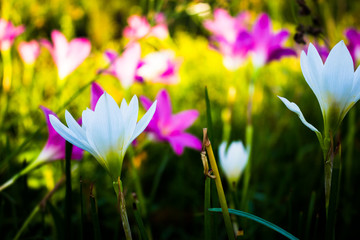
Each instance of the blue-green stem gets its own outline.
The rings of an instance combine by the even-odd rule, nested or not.
[[[11,87],[12,75],[12,68],[11,53],[11,49],[6,49],[8,50],[3,50],[1,51],[3,62],[3,83],[2,81],[3,87],[3,91],[7,92],[9,91]]]
[[[215,177],[215,181],[219,200],[222,211],[226,229],[228,237],[231,240],[235,240],[235,237],[230,217],[228,210],[228,207],[221,180],[221,179],[217,165],[215,158],[210,141],[207,135],[206,129],[204,129],[204,143],[213,173]]]
[[[130,225],[128,219],[126,208],[125,198],[123,193],[123,189],[122,182],[120,179],[120,177],[119,176],[116,182],[114,180],[113,185],[114,189],[117,196],[118,207],[119,209],[122,222],[122,225],[125,233],[126,239],[127,240],[131,240],[132,238]]]

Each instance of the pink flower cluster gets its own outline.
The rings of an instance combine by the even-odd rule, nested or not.
[[[212,33],[211,42],[212,46],[222,54],[224,58],[224,66],[230,70],[235,70],[242,65],[249,55],[251,55],[253,64],[256,68],[258,68],[274,60],[278,60],[285,56],[297,55],[293,49],[283,47],[283,44],[289,36],[289,32],[286,30],[282,30],[276,33],[273,33],[271,21],[268,15],[264,13],[259,16],[253,25],[251,30],[248,30],[249,20],[249,14],[245,12],[235,17],[230,16],[225,9],[216,9],[214,12],[214,20],[208,20],[204,22],[204,27]]]

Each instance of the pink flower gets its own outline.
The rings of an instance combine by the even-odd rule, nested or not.
[[[95,111],[95,107],[98,100],[104,92],[103,88],[98,84],[94,82],[93,82],[91,86],[91,90],[90,105],[91,110]]]
[[[141,49],[139,43],[133,43],[127,47],[121,56],[119,58],[117,53],[113,51],[106,51],[105,56],[109,63],[112,65],[106,70],[103,72],[112,75],[120,80],[124,88],[130,87],[137,79],[137,70],[139,66],[140,62],[141,54]]]
[[[320,56],[323,62],[325,62],[329,54],[329,50],[326,46],[322,46],[315,42],[313,45],[316,49]],[[308,53],[308,46],[305,46],[303,50],[304,50],[307,55]]]
[[[18,46],[18,50],[21,57],[25,64],[31,65],[34,64],[35,61],[39,55],[40,51],[40,47],[39,43],[35,40],[33,40],[29,42],[22,41]]]
[[[348,39],[348,46],[347,46],[353,59],[354,63],[357,63],[360,59],[360,32],[353,28],[350,28],[346,30],[345,34]]]
[[[133,15],[129,17],[127,21],[129,26],[125,27],[124,32],[123,30],[123,35],[128,38],[137,40],[146,37],[154,36],[160,39],[164,39],[168,37],[168,29],[166,23],[165,18],[163,14],[160,13],[156,15],[155,19],[156,25],[152,27],[147,20],[146,17],[142,17],[137,15]]]
[[[91,44],[89,40],[85,38],[76,38],[68,42],[65,36],[60,32],[55,30],[50,34],[53,42],[53,46],[49,41],[45,39],[41,40],[41,44],[49,50],[58,69],[58,75],[61,80],[67,77],[71,73],[87,58],[90,53],[91,48]]]
[[[62,159],[66,158],[65,157],[65,143],[66,143],[65,139],[60,136],[54,129],[51,124],[49,119],[49,115],[53,115],[57,117],[52,111],[43,106],[40,106],[43,111],[46,118],[46,119],[49,135],[47,142],[37,159],[37,161],[52,161]],[[73,146],[72,155],[72,159],[80,160],[83,156],[83,150],[75,146]]]
[[[16,27],[10,22],[2,18],[0,20],[0,49],[3,51],[10,49],[10,48],[12,45],[15,38],[19,35],[25,31],[25,27],[21,25],[21,26]]]
[[[214,12],[214,20],[208,20],[204,21],[204,27],[212,33],[216,37],[221,37],[229,43],[235,43],[239,32],[246,30],[246,26],[250,15],[246,12],[241,13],[235,18],[229,15],[227,11],[223,9],[216,9]]]
[[[210,31],[213,35],[210,42],[212,47],[220,52],[223,56],[223,63],[226,68],[230,70],[235,70],[240,67],[247,57],[249,52],[252,47],[253,41],[252,37],[246,28],[248,23],[249,15],[247,12],[240,13],[237,17],[233,17],[229,15],[227,11],[223,9],[216,9],[214,12],[214,20],[208,20],[204,22],[204,27]]]
[[[147,81],[154,83],[174,84],[179,81],[178,75],[178,71],[180,63],[180,61],[175,59],[174,52],[166,50],[155,52],[149,54],[142,59],[139,67],[137,71],[137,75]]]
[[[39,106],[43,111],[46,118],[49,135],[47,142],[37,159],[37,161],[50,161],[57,160],[65,158],[65,139],[58,134],[54,129],[51,124],[49,119],[49,115],[53,115],[57,117],[57,115],[50,110],[43,106]],[[104,91],[100,85],[94,82],[91,86],[90,106],[91,110],[94,110],[97,102],[100,97],[104,92]],[[72,159],[80,160],[83,156],[83,150],[73,145]],[[78,121],[79,124],[81,124],[81,117]]]
[[[288,56],[292,55],[296,56],[296,52],[292,49],[288,48],[285,48],[282,46],[284,42],[288,37],[290,33],[286,30],[282,30],[276,33],[272,33],[272,28],[271,21],[268,15],[264,13],[259,16],[253,27],[252,34],[253,42],[252,53],[252,57],[253,63],[256,68],[260,67],[269,62],[273,60],[278,60],[284,56]]]
[[[185,147],[189,147],[200,151],[202,145],[201,141],[196,137],[188,133],[184,132],[188,127],[190,127],[197,118],[199,114],[197,110],[191,110],[183,111],[179,113],[173,115],[172,110],[170,97],[166,90],[161,90],[157,95],[157,109],[153,117],[145,131],[150,133],[157,141],[165,141],[169,142],[174,151],[177,155],[181,155],[183,152]],[[149,109],[153,102],[146,97],[141,95],[140,100],[145,109]]]

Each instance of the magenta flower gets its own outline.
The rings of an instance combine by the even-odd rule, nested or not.
[[[15,38],[19,35],[25,31],[25,27],[21,25],[21,26],[16,27],[10,22],[2,18],[0,20],[0,49],[3,51],[10,49],[10,48],[12,45]]]
[[[65,139],[60,136],[54,129],[51,124],[49,119],[49,115],[53,115],[57,117],[52,111],[43,106],[40,106],[43,111],[46,118],[47,125],[49,134],[48,140],[47,140],[46,144],[38,157],[36,161],[52,161],[62,159],[66,158],[65,157]],[[72,155],[72,159],[80,160],[83,156],[83,150],[75,146],[73,146]]]
[[[140,80],[137,75],[137,70],[139,66],[140,62],[141,54],[141,49],[139,43],[133,43],[127,47],[121,56],[119,58],[117,53],[113,51],[106,51],[105,56],[108,61],[112,65],[108,69],[103,72],[114,76],[120,80],[124,88],[130,87],[136,80]]]
[[[127,21],[129,26],[125,27],[123,34],[126,38],[133,39],[137,40],[146,37],[150,37],[152,36],[156,37],[160,39],[164,39],[168,37],[168,29],[166,23],[165,18],[163,14],[160,13],[156,15],[155,20],[156,24],[155,26],[151,26],[147,20],[146,17],[142,17],[137,15],[133,15],[129,17]]]
[[[149,54],[142,59],[139,67],[136,74],[144,80],[154,83],[174,84],[178,83],[179,79],[178,74],[178,70],[181,62],[175,58],[174,52],[167,50],[155,52]]]
[[[90,53],[91,48],[91,44],[89,40],[85,38],[76,38],[68,42],[65,36],[60,32],[56,30],[51,32],[51,36],[53,43],[53,45],[46,39],[41,40],[41,44],[49,50],[58,69],[59,80],[61,80],[67,77],[71,73],[87,58]]]
[[[90,103],[90,107],[94,112],[96,104],[98,100],[104,92],[103,88],[98,84],[94,82],[93,82],[91,86],[91,90]]]
[[[24,63],[30,65],[34,64],[35,61],[39,55],[40,51],[40,47],[39,43],[35,40],[33,40],[29,42],[22,41],[18,46],[18,51]]]
[[[184,132],[188,127],[190,127],[197,118],[199,114],[197,110],[187,110],[173,115],[172,110],[170,97],[166,90],[161,90],[157,95],[156,99],[158,103],[156,112],[145,131],[150,133],[155,140],[160,141],[165,141],[169,142],[174,151],[177,155],[181,155],[183,152],[185,147],[189,147],[200,151],[202,145],[201,141],[196,137],[188,133]],[[140,100],[145,109],[148,110],[152,104],[152,101],[145,97],[141,95]]]
[[[236,17],[231,17],[227,11],[223,9],[216,9],[214,12],[214,20],[208,20],[204,21],[204,27],[209,31],[216,37],[220,37],[229,43],[235,43],[238,36],[239,32],[246,30],[246,26],[249,18],[248,12],[241,13]]]
[[[276,33],[272,33],[272,26],[271,21],[268,15],[263,12],[258,18],[253,27],[252,34],[253,39],[252,56],[252,60],[255,67],[258,68],[273,60],[278,60],[283,57],[292,55],[296,56],[296,52],[292,49],[282,47],[283,44],[289,36],[289,32],[286,30],[282,30]]]
[[[223,56],[223,63],[226,68],[230,70],[235,70],[241,66],[246,59],[250,50],[251,50],[253,42],[252,36],[251,36],[246,27],[248,22],[249,16],[247,12],[240,13],[237,17],[233,17],[229,15],[227,11],[223,9],[216,9],[214,12],[214,20],[208,20],[204,22],[204,27],[210,31],[213,35],[211,37],[211,46],[215,49],[219,51]]]
[[[348,39],[348,44],[347,46],[349,50],[355,64],[360,60],[360,31],[359,33],[356,29],[350,28],[346,30],[345,34]]]
[[[313,45],[316,49],[320,56],[323,62],[325,62],[328,56],[330,51],[329,50],[326,46],[319,45],[319,44],[315,42]],[[303,50],[304,50],[307,55],[308,52],[308,46],[305,46]]]

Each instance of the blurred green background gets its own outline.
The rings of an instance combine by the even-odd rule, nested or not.
[[[315,17],[323,33],[317,36],[306,35],[306,41],[326,42],[331,48],[340,40],[345,39],[344,30],[349,27],[360,28],[360,4],[356,1],[327,1],[321,0],[307,1],[312,16],[300,16],[300,8],[295,0],[287,1],[206,1],[211,8],[205,15],[193,14],[189,9],[201,1],[139,1],[53,0],[49,1],[31,0],[1,0],[1,17],[12,21],[16,25],[24,24],[26,31],[17,38],[12,49],[13,73],[13,87],[10,93],[1,93],[1,104],[8,103],[1,108],[0,143],[0,183],[4,182],[19,171],[38,155],[47,139],[46,121],[38,105],[57,110],[83,86],[94,79],[119,102],[126,94],[119,81],[112,76],[95,74],[99,69],[107,66],[102,53],[107,49],[122,50],[126,43],[121,32],[127,24],[126,19],[133,14],[143,15],[152,20],[155,12],[163,12],[166,16],[171,38],[163,42],[142,42],[143,54],[159,49],[173,49],[182,60],[180,71],[180,83],[175,86],[156,84],[134,84],[130,90],[131,94],[144,95],[153,100],[160,89],[166,88],[170,94],[174,113],[189,109],[197,109],[201,115],[189,131],[201,140],[203,127],[207,127],[204,87],[208,87],[214,130],[212,141],[215,154],[222,139],[223,123],[222,112],[229,104],[227,96],[230,86],[237,90],[231,118],[231,140],[245,140],[246,112],[251,65],[247,63],[237,71],[231,73],[223,67],[221,55],[208,47],[209,34],[202,25],[204,18],[210,18],[214,8],[224,8],[234,15],[246,10],[250,12],[253,19],[262,12],[267,12],[273,21],[274,29],[287,28],[292,34],[285,45],[300,50],[304,47],[293,40],[297,25],[313,26]],[[248,211],[280,226],[301,239],[319,239],[323,237],[325,219],[322,152],[315,134],[307,129],[294,114],[287,109],[276,96],[281,95],[298,104],[307,120],[320,130],[323,126],[321,112],[315,96],[306,83],[301,72],[299,56],[268,64],[260,70],[255,92],[253,121],[254,135],[249,207]],[[138,170],[147,204],[148,215],[144,220],[146,225],[151,227],[153,239],[202,239],[204,235],[203,225],[204,175],[199,152],[188,148],[182,156],[175,156],[168,143],[151,143],[137,156]],[[72,164],[78,166],[72,177],[73,200],[71,221],[74,240],[80,237],[80,176],[83,182],[82,191],[85,216],[84,239],[94,239],[89,197],[90,185],[94,184],[94,193],[96,198],[102,239],[121,239],[123,232],[110,179],[93,157],[86,153],[82,162]],[[23,65],[16,49],[17,44],[22,40],[49,38],[52,29],[58,29],[69,39],[82,36],[88,38],[92,45],[91,55],[69,77],[61,93],[56,87],[57,75],[55,66],[48,51],[43,49],[36,63],[32,90],[22,84]],[[65,166],[64,161],[57,161],[43,166],[24,177],[0,194],[0,227],[1,239],[12,239],[34,208],[55,185],[64,173]],[[344,120],[341,129],[343,164],[336,233],[337,239],[355,239],[360,233],[358,225],[360,194],[357,188],[360,178],[359,103],[350,110],[355,118],[355,133],[349,133],[349,114]],[[62,239],[65,186],[58,189],[48,202],[46,207],[38,212],[22,235],[21,239]],[[245,235],[238,239],[281,239],[282,236],[254,222],[246,221],[244,225]],[[129,163],[127,155],[124,160],[123,175],[131,225],[136,226],[133,213],[131,192],[136,190],[128,169]],[[87,88],[66,107],[76,119],[80,117],[82,110],[89,106],[90,88]],[[214,215],[218,235],[213,239],[227,239],[221,215]],[[165,157],[168,161],[155,194],[150,198],[161,163]],[[309,215],[309,207],[313,193],[314,209]],[[64,108],[56,114],[64,120]],[[137,228],[133,227],[134,238],[138,239]],[[225,192],[229,190],[223,178]],[[242,187],[242,178],[237,187]],[[26,146],[18,150],[25,141]],[[40,126],[40,131],[34,134]]]

